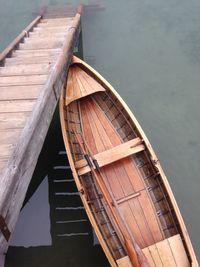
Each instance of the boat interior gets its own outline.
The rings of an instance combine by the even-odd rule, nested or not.
[[[72,64],[69,70],[68,79],[64,96],[64,112],[66,132],[69,142],[71,152],[79,179],[84,189],[89,207],[113,258],[117,261],[118,266],[129,266],[127,263],[127,252],[122,240],[118,229],[109,213],[109,208],[100,189],[93,178],[93,175],[87,161],[74,133],[75,132],[80,136],[83,146],[88,147],[94,158],[98,163],[104,182],[111,193],[118,206],[119,210],[124,222],[127,226],[131,235],[142,250],[146,257],[150,266],[180,266],[182,267],[191,266],[190,258],[186,243],[183,237],[182,231],[168,193],[163,182],[162,177],[151,158],[145,143],[141,135],[128,112],[114,92],[97,76],[96,76],[82,64]]]

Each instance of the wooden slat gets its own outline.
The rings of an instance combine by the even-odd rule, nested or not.
[[[48,74],[49,70],[50,70],[51,66],[50,64],[37,64],[25,65],[21,64],[16,66],[11,65],[11,66],[0,67],[0,77],[3,76],[12,76],[29,75],[41,75]]]
[[[18,112],[20,113],[0,113],[0,130],[5,130],[23,128],[27,119],[30,115],[30,113],[28,112],[23,113]]]
[[[69,88],[67,88],[66,93],[66,97],[65,101],[66,105],[67,105],[73,101],[84,97],[88,95],[93,94],[96,92],[101,91],[105,91],[105,89],[97,82],[91,77],[78,67],[72,67],[70,71],[72,73],[68,78],[68,84]],[[88,83],[85,77],[87,77],[88,75],[88,79],[91,79],[90,83]],[[73,84],[73,87],[70,85]]]
[[[170,246],[170,248],[172,252],[175,259],[176,265],[176,266],[187,267],[191,266],[186,253],[184,248],[182,240],[180,235],[176,235],[169,238],[168,237],[168,242]]]
[[[31,116],[25,125],[12,154],[9,160],[9,165],[1,171],[0,184],[0,214],[6,217],[9,229],[12,233],[24,200],[26,192],[36,165],[38,157],[40,152],[53,115],[62,86],[71,60],[74,46],[80,32],[80,14],[77,14],[74,19],[72,27],[63,43],[62,50],[45,84],[39,99],[36,103],[33,101],[0,101],[0,112],[25,110],[28,111],[33,111]],[[4,237],[0,234],[0,249],[2,253],[6,253],[8,245]]]
[[[37,16],[39,17],[35,17],[37,18],[31,22],[20,34],[13,40],[9,46],[5,48],[5,49],[0,55],[0,63],[5,59],[7,55],[9,55],[12,50],[15,49],[16,46],[20,43],[30,30],[32,30],[35,25],[40,21],[41,17],[42,16]]]
[[[116,201],[118,205],[119,204],[120,204],[129,200],[136,197],[140,196],[140,192],[136,193],[134,193],[125,197],[121,198]]]
[[[0,101],[0,113],[13,112],[30,112],[32,109],[36,101],[34,100],[12,100],[8,101]]]
[[[163,267],[177,267],[173,254],[171,248],[167,239],[166,239],[161,242],[156,243],[157,249],[159,250],[159,254],[161,258],[163,265]],[[181,267],[183,267],[182,264]]]
[[[183,243],[179,234],[178,234],[155,244],[143,249],[143,251],[147,259],[150,264],[150,267],[161,267],[159,266],[168,267],[187,267],[191,266],[184,248]]]
[[[63,32],[59,32],[61,31],[57,32],[55,31],[54,33],[47,31],[49,32],[43,31],[33,31],[35,32],[30,32],[29,35],[31,38],[38,38],[43,37],[41,38],[47,37],[51,37],[52,35],[53,34],[56,38],[56,36],[61,37],[65,37],[67,35],[67,31]]]
[[[144,214],[149,226],[149,230],[151,231],[151,235],[153,238],[155,243],[156,242],[160,241],[164,238],[163,235],[162,231],[160,228],[159,220],[155,212],[155,208],[154,208],[152,203],[149,199],[149,196],[145,189],[143,190],[138,198],[139,204],[140,202],[140,207],[143,207],[144,209]]]
[[[31,50],[33,51],[27,50],[19,50],[15,51],[12,55],[12,59],[14,57],[30,57],[30,55],[33,57],[37,56],[44,57],[51,56],[49,57],[54,56],[58,56],[58,53],[62,50],[58,49],[46,49],[48,50],[42,49],[44,50],[40,49],[42,50]]]
[[[49,37],[41,37],[37,39],[30,37],[25,38],[23,44],[30,44],[34,45],[50,43],[58,43],[60,46],[61,42],[63,44],[64,39],[65,41],[65,37],[63,36],[54,36],[53,34]]]
[[[6,158],[0,158],[0,174],[1,172],[1,171],[5,166],[8,160],[8,158],[4,157]]]
[[[14,148],[14,144],[0,144],[0,159],[2,158],[9,157],[11,154]]]
[[[40,27],[35,27],[33,31],[34,32],[52,32],[50,33],[58,32],[58,27],[50,26],[48,28]],[[70,23],[69,25],[61,27],[59,27],[59,32],[63,33],[66,32],[67,32],[67,30],[71,27]]]
[[[124,256],[126,257],[121,258],[116,261],[118,266],[119,267],[132,267],[132,265],[130,261],[130,258],[128,256]]]
[[[63,40],[57,40],[51,41],[49,42],[45,40],[46,41],[36,41],[38,40],[30,42],[22,43],[19,45],[19,49],[42,49],[57,48],[62,47],[63,43]]]
[[[56,58],[55,56],[51,57],[33,57],[29,56],[31,57],[21,58],[6,58],[5,61],[5,66],[13,66],[29,64],[42,64],[51,65],[55,63]]]
[[[46,21],[42,20],[39,22],[37,26],[40,27],[46,28],[54,26],[52,27],[58,27],[58,29],[61,28],[68,26],[70,22],[71,23],[73,20],[73,18],[69,18],[66,20],[67,19],[62,20],[58,21],[60,20],[55,21],[55,22],[50,20]]]
[[[0,100],[8,100],[25,99],[23,100],[30,99],[36,99],[39,95],[40,92],[42,88],[43,87],[39,85],[31,86],[28,85],[24,86],[18,86],[4,87],[0,87]]]
[[[50,19],[42,19],[40,20],[40,24],[43,23],[56,25],[54,24],[61,24],[65,23],[63,24],[71,22],[73,19],[73,17],[69,17],[71,18],[64,18]]]
[[[11,144],[15,143],[17,138],[18,138],[21,132],[21,129],[11,129],[13,130],[1,131],[0,132],[0,145]]]
[[[129,156],[142,151],[145,149],[144,145],[141,144],[141,141],[138,137],[136,140],[134,139],[127,142],[119,145],[103,152],[94,155],[94,158],[97,160],[99,167],[102,167],[117,161],[125,158]],[[87,165],[86,161],[84,159],[77,162],[76,163],[76,168],[82,168],[78,170],[79,175],[82,175],[90,171],[90,169]]]
[[[4,77],[0,77],[0,87],[3,86],[3,87],[8,86],[32,85],[41,85],[45,83],[47,79],[47,75],[32,75],[28,76],[28,75],[26,76],[16,76]]]
[[[163,264],[160,256],[159,251],[156,245],[152,245],[148,247],[150,253],[152,258],[156,265],[156,267],[163,267]]]
[[[156,265],[152,256],[148,247],[143,249],[142,250],[149,264],[149,267],[157,267],[157,265]]]

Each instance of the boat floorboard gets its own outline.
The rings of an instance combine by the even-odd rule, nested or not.
[[[116,201],[126,198],[126,201],[120,202],[119,206],[120,210],[129,226],[136,239],[136,242],[143,248],[160,241],[163,239],[162,232],[160,229],[156,216],[149,197],[144,186],[144,184],[131,157],[129,157],[103,167],[102,170],[103,176],[107,185],[111,190]],[[104,113],[97,104],[90,96],[80,101],[80,106],[83,128],[85,138],[93,154],[96,154],[112,148],[122,143],[122,142],[118,134]],[[127,198],[129,195],[139,193],[135,198]]]

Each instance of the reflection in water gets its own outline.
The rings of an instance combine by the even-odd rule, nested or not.
[[[50,209],[48,199],[48,178],[46,177],[43,181],[40,186],[22,210],[15,229],[11,242],[11,246],[22,246],[27,247],[34,246],[51,245],[52,243],[50,232],[50,224],[49,211]]]
[[[60,142],[61,148],[59,148],[53,163],[52,168],[49,168],[47,176],[43,181],[38,189],[32,197],[26,204],[21,213],[19,222],[14,235],[13,240],[6,259],[6,267],[19,267],[28,266],[33,267],[46,266],[50,267],[57,266],[61,267],[68,266],[76,267],[80,266],[91,267],[95,266],[104,267],[109,266],[104,254],[102,252],[88,220],[73,179],[66,155],[66,153],[59,153],[64,149],[62,141]],[[41,240],[37,243],[33,242],[36,235]],[[57,137],[61,134],[59,126],[56,130]],[[45,242],[47,234],[51,243]],[[42,221],[44,216],[47,221]],[[62,140],[61,135],[60,140]]]

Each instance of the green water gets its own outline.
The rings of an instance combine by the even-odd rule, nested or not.
[[[198,258],[200,258],[199,237],[200,213],[200,144],[199,140],[200,134],[200,113],[199,109],[200,93],[200,2],[196,0],[165,0],[134,0],[116,1],[101,1],[105,8],[102,12],[87,12],[82,19],[84,58],[93,66],[116,88],[127,103],[138,119],[156,151],[169,180],[182,213],[196,251]],[[67,238],[54,242],[55,246],[34,247],[25,249],[14,246],[10,249],[8,266],[78,266],[107,266],[98,245],[93,246],[93,236],[89,225],[87,225],[88,238],[77,241]],[[67,3],[65,1],[56,1],[0,0],[0,49],[4,48],[35,15],[31,14],[45,4]],[[54,158],[49,166],[50,178]],[[52,151],[56,156],[59,149]],[[88,249],[85,248],[88,241]],[[75,3],[79,1],[69,1]],[[92,254],[91,261],[89,259]]]

